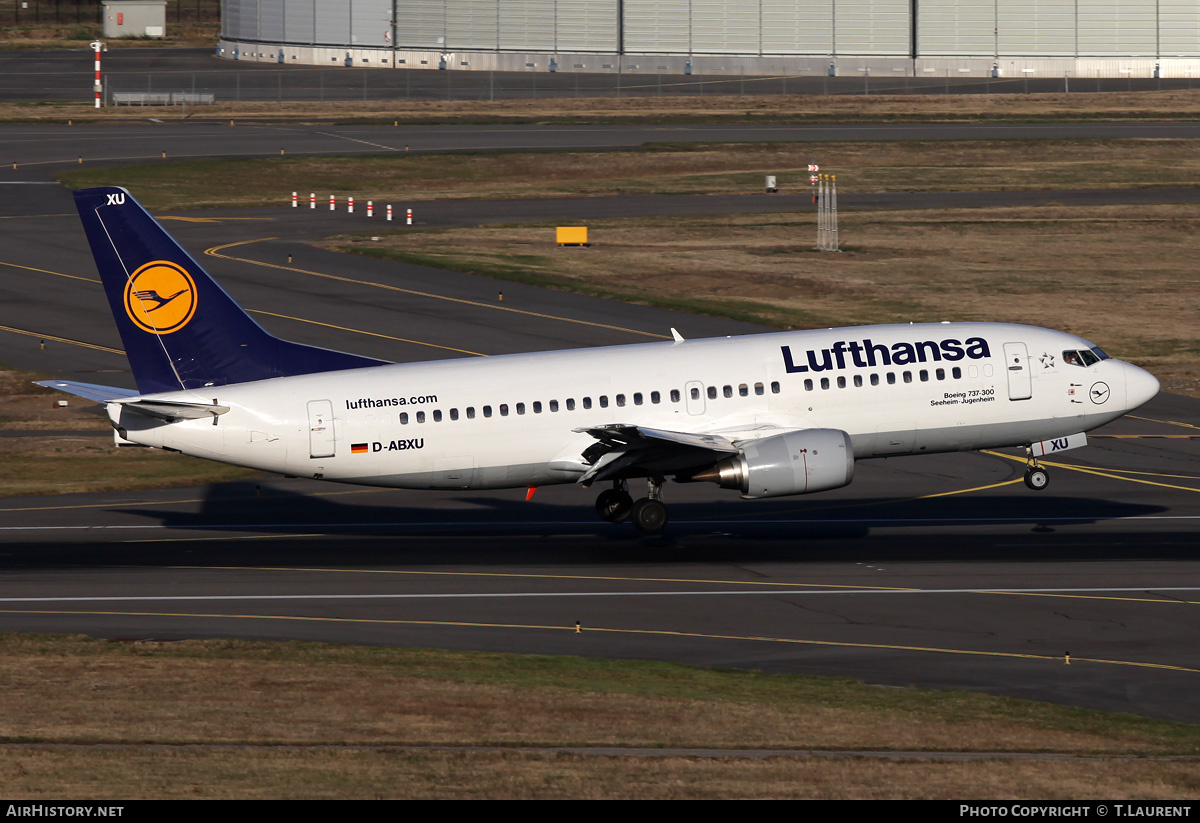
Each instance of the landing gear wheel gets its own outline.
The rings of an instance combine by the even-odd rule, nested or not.
[[[602,492],[597,498],[595,506],[597,514],[604,520],[614,523],[624,522],[629,516],[634,504],[631,496],[625,491],[618,489],[610,489]]]
[[[648,498],[643,498],[634,503],[631,514],[631,518],[635,527],[646,534],[654,534],[659,532],[667,525],[668,519],[667,509],[661,501]]]
[[[1038,491],[1045,489],[1048,485],[1049,481],[1048,473],[1043,469],[1039,467],[1030,467],[1024,475],[1024,482],[1027,487],[1033,490]]]

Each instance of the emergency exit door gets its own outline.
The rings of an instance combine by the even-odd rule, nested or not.
[[[1026,344],[1018,342],[1004,343],[1005,366],[1008,377],[1009,400],[1022,400],[1031,398],[1031,379],[1028,354]]]

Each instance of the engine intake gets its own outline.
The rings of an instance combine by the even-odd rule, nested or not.
[[[850,438],[846,431],[830,429],[813,429],[788,433],[745,443],[738,455],[724,459],[708,470],[693,475],[691,479],[714,482],[723,488],[736,489],[747,499],[803,494],[839,488],[852,482],[855,452]]]

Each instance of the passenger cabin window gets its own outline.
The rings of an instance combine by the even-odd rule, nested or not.
[[[771,392],[778,395],[781,391],[781,384],[777,381],[771,382]]]
[[[575,409],[575,400],[572,398],[568,398],[566,401],[566,409],[569,411]]]
[[[661,404],[661,394],[657,391],[653,391],[650,396],[652,404]]]
[[[524,415],[526,410],[524,402],[515,404],[515,410],[518,415]]]
[[[814,384],[812,379],[808,379],[806,378],[803,383],[804,389],[807,391],[812,391],[814,388]]]
[[[403,412],[399,414],[399,422],[403,425],[407,425],[409,422],[409,416],[407,412]]]
[[[534,413],[539,414],[542,412],[542,403],[539,401],[534,401],[532,404],[532,409]]]
[[[433,422],[441,422],[442,418],[442,412],[439,410],[433,410]]]
[[[717,388],[714,386],[708,386],[707,389],[707,397],[710,399],[716,399],[717,395]]]
[[[491,418],[493,413],[492,407],[489,405],[485,405],[483,408],[483,414],[485,418]]]
[[[636,405],[643,405],[643,394],[639,392],[633,395],[634,403]]]
[[[559,412],[559,402],[556,400],[550,400],[549,403],[549,410],[552,412]]]
[[[582,400],[582,405],[584,409],[592,409],[592,399],[589,397],[584,397]]]
[[[453,408],[449,410],[449,415],[451,420],[455,421],[459,419],[459,412],[457,408]]]
[[[416,413],[416,423],[425,423],[426,415],[424,411],[420,411]]]
[[[476,415],[474,407],[468,407],[466,410],[466,417],[469,419],[474,419]]]
[[[681,394],[679,390],[675,389],[670,391],[670,396],[671,402],[676,403],[681,402]]]
[[[609,404],[608,397],[606,396],[599,396],[599,404],[601,408],[607,408]]]
[[[623,394],[617,394],[615,397],[616,405],[619,407],[624,407],[626,404],[626,396]]]
[[[509,408],[508,404],[502,404],[499,406],[500,416],[509,416]]]
[[[764,394],[764,385],[761,383],[755,383],[754,386],[754,392],[756,396],[760,396]]]
[[[739,384],[738,389],[739,396],[743,397],[747,397],[749,394],[749,388],[747,384]]]

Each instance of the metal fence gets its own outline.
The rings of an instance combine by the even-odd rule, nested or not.
[[[829,77],[825,75],[757,76],[709,76],[590,74],[561,74],[514,72],[270,68],[266,66],[257,70],[179,73],[124,73],[105,76],[105,92],[181,92],[210,94],[215,102],[303,102],[417,100],[473,101],[515,99],[805,94],[826,95],[909,95],[1072,93],[1192,89],[1193,79],[1084,77],[1038,78],[966,78],[949,74],[940,78]],[[76,81],[69,97],[86,100],[92,91],[85,82]],[[4,88],[0,87],[0,100],[5,98]]]

